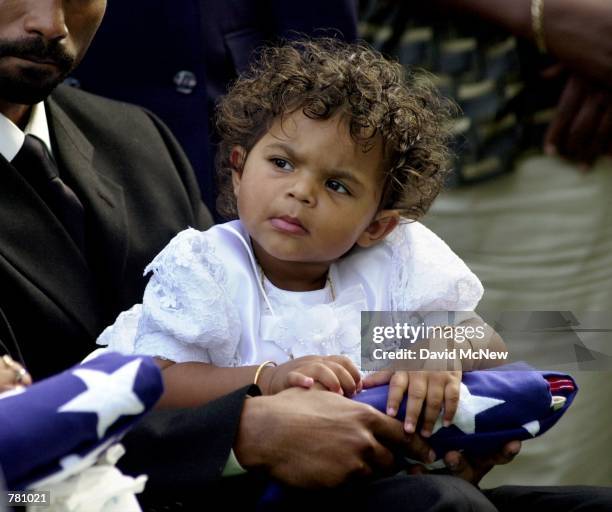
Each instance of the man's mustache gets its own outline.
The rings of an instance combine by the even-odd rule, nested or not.
[[[31,38],[12,41],[0,39],[0,57],[10,56],[29,60],[49,62],[55,64],[61,71],[68,72],[72,68],[74,61],[74,56],[70,55],[61,44],[60,40],[55,40],[48,42],[41,38]]]

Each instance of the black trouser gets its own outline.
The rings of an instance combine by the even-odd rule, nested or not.
[[[156,511],[180,510],[199,511],[209,511],[212,503],[222,503],[225,510],[238,507],[259,512],[328,512],[352,511],[393,512],[529,512],[599,512],[612,511],[612,488],[577,486],[542,487],[534,486],[505,486],[483,491],[456,477],[444,475],[411,475],[399,474],[392,477],[376,480],[372,482],[346,486],[339,489],[321,491],[286,489],[272,502],[261,500],[262,491],[268,487],[268,483],[258,483],[242,477],[223,478],[213,489],[204,490],[190,500],[183,498],[168,500],[150,497],[143,504],[145,510]]]
[[[456,477],[440,475],[413,476],[398,475],[393,477],[379,480],[366,485],[355,486],[339,491],[332,491],[315,493],[311,491],[293,493],[284,503],[279,503],[275,508],[257,509],[266,511],[297,510],[320,511],[327,510],[335,512],[342,510],[388,512],[402,511],[409,512],[487,512],[491,511],[506,512],[612,512],[612,488],[577,486],[542,487],[534,486],[505,486],[483,491]]]
[[[612,511],[612,487],[572,486],[503,486],[483,492],[495,505],[499,512],[513,512],[517,511],[524,512],[564,512],[568,511],[577,512],[605,512]]]

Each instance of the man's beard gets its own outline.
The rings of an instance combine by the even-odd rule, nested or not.
[[[14,41],[0,40],[0,99],[12,103],[32,105],[45,99],[57,85],[63,81],[73,68],[75,61],[74,56],[69,55],[58,39],[47,43],[42,38],[33,38]],[[35,60],[51,62],[55,66],[35,65],[20,67],[17,72],[9,72],[2,67],[2,61],[3,57],[15,57],[30,60]]]

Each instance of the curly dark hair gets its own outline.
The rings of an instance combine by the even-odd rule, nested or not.
[[[347,119],[351,137],[366,151],[371,148],[377,135],[382,136],[386,176],[380,209],[398,209],[403,217],[414,220],[423,216],[442,187],[447,170],[448,153],[447,149],[449,118],[453,105],[440,96],[424,75],[408,75],[402,65],[385,59],[380,53],[363,44],[348,44],[331,38],[301,39],[278,46],[262,49],[248,72],[238,78],[217,107],[217,125],[221,140],[217,157],[219,193],[217,200],[217,211],[227,219],[237,218],[237,207],[231,183],[232,171],[236,170],[230,159],[232,148],[240,145],[248,153],[278,117],[301,110],[306,117],[326,120],[338,113]]]

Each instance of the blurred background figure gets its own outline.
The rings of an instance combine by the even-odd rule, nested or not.
[[[155,113],[168,125],[183,147],[196,172],[203,198],[211,212],[215,212],[215,188],[214,157],[216,141],[213,124],[215,103],[238,73],[246,69],[253,50],[281,38],[294,38],[299,33],[335,36],[351,41],[357,37],[356,4],[351,0],[311,0],[307,2],[291,2],[284,0],[183,0],[179,2],[171,0],[109,0],[104,21],[86,57],[70,80],[72,84],[97,94],[141,105]]]
[[[604,0],[514,0],[432,0],[426,9],[409,2],[378,0],[360,1],[360,34],[384,53],[396,56],[407,68],[419,67],[431,71],[441,91],[458,102],[461,112],[454,121],[456,159],[448,192],[437,199],[425,222],[461,256],[484,283],[485,294],[480,311],[572,310],[579,317],[579,312],[612,309],[612,167],[609,157],[612,141],[612,4]],[[588,371],[588,361],[574,375],[581,389],[573,407],[558,427],[536,442],[528,443],[513,463],[495,470],[483,481],[483,487],[507,484],[612,484],[612,449],[606,429],[612,420],[611,372]]]

